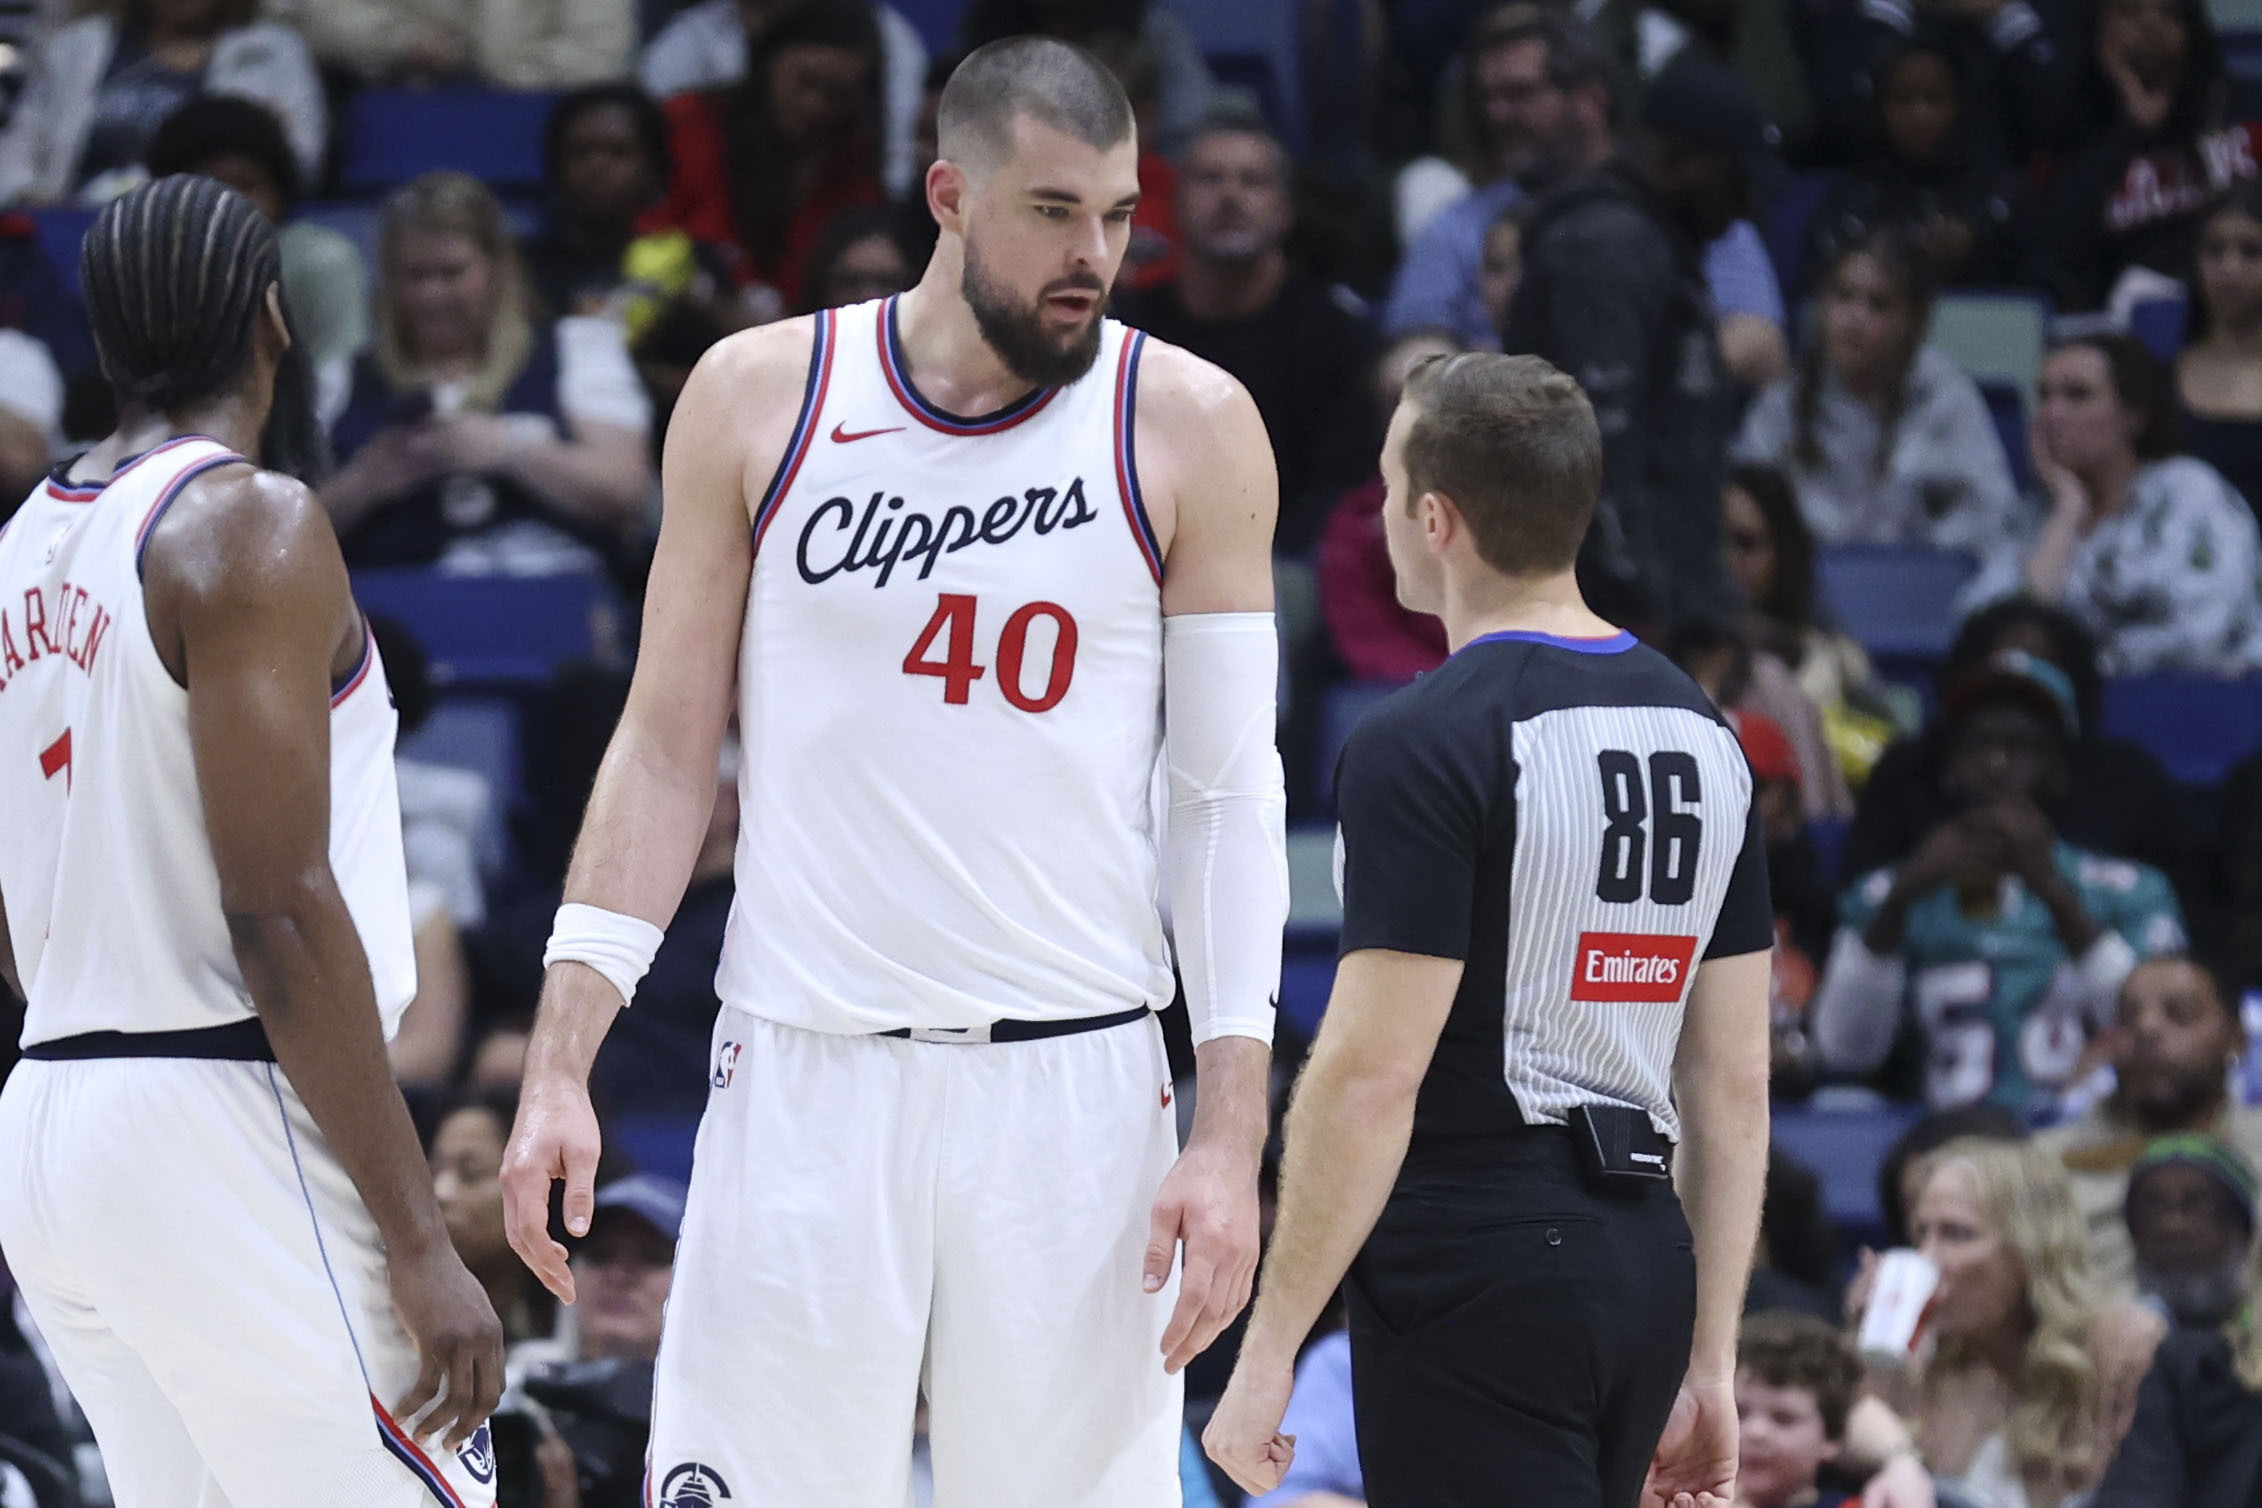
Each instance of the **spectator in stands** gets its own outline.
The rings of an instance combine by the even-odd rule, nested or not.
[[[1384,332],[1395,335],[1423,325],[1451,329],[1472,349],[1498,349],[1503,325],[1489,316],[1483,301],[1483,263],[1486,235],[1502,209],[1602,169],[1614,157],[1612,61],[1597,35],[1573,19],[1532,4],[1511,3],[1486,10],[1475,27],[1469,49],[1469,74],[1481,104],[1483,177],[1435,215],[1411,242],[1383,311]],[[1739,213],[1701,237],[1703,272],[1729,373],[1740,385],[1756,387],[1788,369],[1781,295],[1763,241]]]
[[[2225,942],[2229,958],[2225,983],[2235,996],[2239,990],[2262,991],[2262,750],[2236,765],[2226,781],[2219,806],[2224,861],[2220,886],[2229,920]]]
[[[1377,447],[1369,374],[1375,352],[1370,330],[1349,297],[1305,275],[1291,264],[1284,249],[1291,225],[1290,161],[1285,147],[1253,112],[1232,112],[1204,122],[1184,151],[1181,178],[1182,261],[1176,279],[1147,293],[1121,293],[1116,300],[1119,318],[1219,365],[1250,389],[1270,435],[1280,474],[1280,516],[1274,547],[1282,554],[1302,555],[1318,540],[1330,503],[1369,469]]]
[[[2025,1116],[2043,1114],[2078,1077],[2091,1036],[2109,1023],[2117,992],[2140,957],[2180,949],[2185,939],[2172,887],[2159,871],[2086,852],[2058,839],[2042,810],[2065,787],[2078,726],[2072,685],[2055,667],[2015,649],[1965,673],[1946,694],[1945,788],[1958,807],[1903,864],[1866,875],[1848,889],[1815,1009],[1815,1040],[1823,1062],[1838,1073],[1871,1074],[1883,1066],[1904,1020],[1912,1020],[1926,1045],[1922,1098],[1937,1110],[1988,1099]]]
[[[676,14],[645,48],[639,74],[646,90],[656,99],[729,89],[747,78],[750,48],[764,37],[772,23],[793,9],[799,0],[697,0]],[[929,57],[917,28],[893,5],[882,3],[871,7],[879,38],[881,178],[890,194],[899,198],[923,199],[924,167],[933,160],[932,150],[919,162],[915,141],[924,95],[929,106],[942,81],[928,79]]]
[[[1807,1314],[1768,1311],[1746,1318],[1739,1338],[1735,1390],[1739,1430],[1737,1501],[1745,1508],[1839,1508],[1844,1495],[1819,1491],[1819,1477],[1843,1455],[1848,1415],[1862,1381],[1862,1365],[1843,1335],[1823,1319]]]
[[[1957,1109],[1926,1114],[1907,1128],[1889,1148],[1878,1170],[1877,1186],[1885,1247],[1911,1246],[1910,1217],[1917,1197],[1917,1176],[1929,1155],[1952,1142],[1969,1139],[2017,1142],[2026,1138],[2023,1120],[1999,1106],[1980,1101]],[[1875,1254],[1864,1249],[1864,1261]]]
[[[661,218],[700,240],[734,245],[746,260],[743,275],[775,293],[772,319],[800,306],[808,259],[825,225],[843,208],[882,202],[876,129],[880,37],[867,0],[799,0],[771,20],[752,49],[747,76],[727,91],[677,96],[667,102],[674,172]]]
[[[1781,1310],[1835,1321],[1843,1311],[1836,1294],[1840,1256],[1837,1234],[1826,1212],[1821,1179],[1779,1144],[1770,1146],[1759,1236],[1744,1311],[1748,1316]]]
[[[2088,1262],[2093,1277],[2107,1293],[2132,1292],[2135,1276],[2127,1221],[2130,1170],[2156,1138],[2187,1132],[2221,1138],[2252,1158],[2262,1157],[2262,1113],[2230,1102],[2226,1078],[2244,1045],[2234,1002],[2212,970],[2194,957],[2172,954],[2145,960],[2130,973],[2119,991],[2112,1030],[2107,1036],[2114,1079],[2112,1093],[2077,1119],[2042,1133],[2037,1142],[2065,1162],[2088,1232]]]
[[[636,39],[633,9],[619,0],[268,0],[270,14],[297,27],[322,62],[367,82],[411,81],[469,72],[500,88],[519,90],[562,90],[620,78],[628,72]]]
[[[2007,281],[2013,260],[2012,215],[2020,188],[1998,152],[1971,124],[1978,115],[1959,50],[1928,26],[1898,45],[1882,68],[1877,98],[1878,140],[1830,190],[1809,224],[1806,285],[1822,284],[1840,250],[1888,229],[1914,237],[1935,283],[1950,286]]]
[[[1354,680],[1405,682],[1443,663],[1448,649],[1441,622],[1431,614],[1410,612],[1397,599],[1395,573],[1388,556],[1380,515],[1386,491],[1379,473],[1340,497],[1330,516],[1316,554],[1317,586],[1333,649]],[[1416,330],[1391,341],[1374,363],[1370,393],[1378,419],[1394,411],[1408,374],[1420,364],[1464,349],[1450,331]]]
[[[1762,714],[1738,710],[1729,713],[1753,776],[1754,795],[1767,845],[1770,898],[1774,915],[1775,947],[1771,960],[1771,1093],[1778,1099],[1801,1099],[1814,1088],[1815,1064],[1807,1018],[1819,976],[1818,964],[1830,939],[1834,900],[1804,818],[1804,787],[1797,753],[1781,726]]]
[[[2159,286],[2186,275],[2199,222],[2208,203],[2234,180],[2256,172],[2248,134],[2262,127],[2262,87],[2229,72],[2204,0],[2100,0],[2095,8],[2089,79],[2077,119],[2102,123],[2089,140],[2059,163],[2032,226],[2023,281],[2051,292],[2061,309],[2084,310],[2105,306],[2125,273],[2140,271],[2138,286]]]
[[[1742,627],[1755,648],[1779,658],[1796,676],[1799,687],[1819,711],[1830,752],[1850,787],[1858,787],[1877,761],[1893,731],[1892,711],[1864,648],[1850,636],[1829,626],[1818,600],[1814,540],[1786,478],[1774,467],[1740,465],[1732,467],[1724,494],[1722,523],[1726,571],[1750,606]]]
[[[109,199],[143,179],[146,147],[162,122],[180,106],[202,94],[236,95],[266,104],[282,124],[304,181],[320,175],[327,138],[326,105],[319,78],[304,43],[288,27],[256,20],[257,0],[109,0],[39,43],[25,94],[0,144],[0,204]]]
[[[1736,401],[1715,328],[1699,250],[1724,234],[1749,206],[1752,172],[1769,157],[1768,127],[1736,75],[1706,59],[1686,53],[1650,87],[1641,112],[1649,140],[1640,157],[1619,160],[1547,197],[1524,232],[1524,278],[1511,307],[1505,339],[1508,348],[1545,357],[1580,381],[1595,407],[1604,438],[1604,491],[1581,562],[1588,601],[1618,621],[1664,629],[1701,617],[1727,621],[1735,606],[1721,563],[1719,502]]]
[[[62,442],[61,428],[65,402],[65,382],[45,344],[19,329],[0,328],[0,525],[4,525],[46,473]]]
[[[2166,1137],[2152,1144],[2129,1171],[2125,1222],[2134,1255],[2136,1284],[2146,1301],[2163,1308],[2176,1327],[2215,1328],[2244,1308],[2251,1280],[2256,1224],[2256,1177],[2251,1163],[2234,1147],[2207,1135],[2187,1133]]]
[[[515,1089],[489,1089],[462,1093],[438,1113],[427,1149],[437,1196],[451,1241],[465,1265],[481,1283],[504,1327],[506,1342],[513,1345],[548,1335],[553,1315],[546,1292],[510,1248],[504,1231],[502,1190],[499,1180],[504,1148],[517,1111]]]
[[[903,293],[915,284],[925,263],[914,258],[901,235],[902,217],[893,205],[859,207],[841,212],[826,228],[812,254],[804,301],[804,312],[864,302]]]
[[[2250,509],[2262,511],[2262,182],[2248,178],[2232,185],[2201,222],[2184,345],[2175,366],[2184,451],[2212,466],[2237,490]]]
[[[1929,1156],[1919,1169],[1912,1236],[1941,1273],[1929,1320],[1935,1346],[1903,1373],[1871,1368],[1866,1391],[1884,1401],[1906,1423],[1932,1476],[1970,1502],[2057,1508],[2097,1482],[2119,1433],[2108,1417],[2106,1375],[2114,1369],[2101,1343],[2106,1317],[2089,1289],[2079,1220],[2059,1164],[2036,1148],[2005,1142],[1959,1141]],[[1869,1263],[1848,1301],[1857,1319],[1867,1301]]]
[[[2089,1508],[2244,1508],[2262,1498],[2262,1454],[2254,1445],[2262,1436],[2262,1330],[2248,1309],[2217,1328],[2180,1328],[2168,1334],[2140,1391],[2134,1420]]]
[[[2182,799],[2156,760],[2140,747],[2099,733],[2103,687],[2094,638],[2066,612],[2025,598],[2011,598],[1969,617],[1958,634],[1940,678],[1944,688],[2003,650],[2020,649],[2054,666],[2072,684],[2079,725],[2070,784],[2062,798],[2045,798],[2044,812],[2063,839],[2076,847],[2150,864],[2174,877],[2188,910],[2205,892],[2192,873]],[[1957,809],[1945,782],[1945,725],[1937,719],[1925,732],[1889,747],[1866,782],[1841,858],[1845,874],[1860,874],[1901,861]]]
[[[1925,343],[1935,293],[1930,268],[1916,241],[1895,229],[1848,244],[1831,260],[1819,298],[1818,336],[1809,341],[1794,375],[1765,389],[1750,409],[1732,450],[1737,460],[1782,468],[1794,487],[1801,513],[1816,539],[1826,545],[1853,543],[1919,544],[2001,557],[1997,575],[2013,570],[2022,508],[1998,432],[1975,382],[1945,353]]]
[[[1479,273],[1479,296],[1489,323],[1496,332],[1503,328],[1523,273],[1522,250],[1523,228],[1530,218],[1531,201],[1520,201],[1501,210],[1485,231]]]
[[[2032,442],[2036,473],[2049,499],[2049,516],[2023,567],[2024,586],[2043,601],[2061,603],[2095,634],[2108,673],[2135,674],[2167,670],[2229,674],[2262,664],[2262,601],[2256,594],[2262,570],[2262,536],[2252,512],[2212,466],[2175,451],[2174,394],[2165,371],[2143,346],[2127,336],[2093,336],[2062,343],[2045,359]]]
[[[596,1191],[589,1231],[573,1252],[570,1264],[576,1280],[574,1361],[610,1360],[651,1363],[656,1357],[688,1190],[679,1180],[640,1172],[611,1182]]]
[[[365,565],[445,564],[457,571],[543,574],[590,570],[618,557],[653,490],[647,447],[650,410],[615,321],[579,316],[537,322],[500,204],[480,183],[461,174],[432,174],[395,193],[384,212],[374,348],[356,364],[352,395],[332,434],[343,467],[321,493],[353,562]]]
[[[1027,33],[1047,35],[1089,48],[1114,33],[1140,38],[1150,52],[1157,75],[1153,145],[1166,154],[1178,154],[1217,105],[1218,87],[1194,37],[1167,5],[1150,0],[969,0],[959,20],[958,47],[963,53],[1000,38]]]
[[[1772,654],[1758,650],[1735,622],[1717,619],[1696,619],[1683,623],[1666,642],[1671,656],[1732,719],[1752,715],[1764,719],[1791,745],[1801,814],[1808,820],[1841,819],[1851,812],[1851,797],[1826,744],[1820,712],[1800,688],[1789,667]]]
[[[278,229],[282,284],[296,337],[302,344],[328,402],[322,412],[334,416],[350,386],[352,361],[368,343],[369,303],[367,272],[353,240],[332,228],[291,220],[300,199],[303,179],[273,112],[248,99],[204,94],[168,116],[150,141],[146,162],[153,178],[193,172],[213,177],[250,199]]]

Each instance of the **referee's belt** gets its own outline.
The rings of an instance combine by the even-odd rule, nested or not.
[[[874,1034],[879,1037],[938,1043],[969,1044],[1021,1042],[1074,1035],[1130,1024],[1151,1014],[1148,1007],[1142,1006],[1103,1015],[1060,1020],[1002,1020],[983,1026],[964,1028],[899,1028]]]

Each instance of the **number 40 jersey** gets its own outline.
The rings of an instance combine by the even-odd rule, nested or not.
[[[1161,561],[1139,492],[1133,436],[1143,334],[1103,322],[1095,362],[1082,377],[977,418],[943,412],[913,387],[889,299],[816,315],[808,380],[795,431],[754,513],[755,557],[740,663],[741,815],[735,898],[716,987],[724,1004],[791,1026],[836,1033],[984,1027],[1001,1019],[1069,1019],[1168,1003],[1174,989],[1160,921],[1160,840],[1154,795],[1162,738]]]
[[[125,462],[105,486],[45,482],[0,531],[0,891],[27,1006],[25,1046],[96,1031],[187,1031],[227,1025],[254,1014],[229,938],[190,738],[188,694],[160,660],[144,609],[142,567],[151,534],[184,488],[207,471],[245,463],[215,441],[186,436]],[[330,718],[330,861],[365,947],[388,1035],[416,990],[393,748],[397,723],[373,641],[366,638],[361,665],[332,692]]]
[[[1419,682],[1376,704],[1349,739],[1336,775],[1345,953],[1379,948],[1462,961],[1464,975],[1418,1098],[1410,1159],[1456,1139],[1498,1135],[1524,1124],[1561,1124],[1581,1104],[1621,1105],[1644,1110],[1658,1133],[1679,1139],[1671,1076],[1690,987],[1702,961],[1768,950],[1773,917],[1750,771],[1737,739],[1699,688],[1667,659],[1624,633],[1593,640],[1510,632],[1480,636]]]

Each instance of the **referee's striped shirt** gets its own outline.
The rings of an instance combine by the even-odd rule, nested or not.
[[[1346,746],[1337,774],[1344,953],[1377,948],[1463,960],[1467,968],[1417,1103],[1413,1153],[1440,1139],[1494,1134],[1527,1124],[1559,1124],[1577,1103],[1613,1103],[1645,1109],[1660,1133],[1679,1139],[1670,1078],[1689,986],[1699,961],[1765,950],[1772,942],[1772,914],[1750,770],[1735,735],[1700,689],[1667,659],[1624,633],[1598,640],[1504,632],[1480,638],[1366,715]]]

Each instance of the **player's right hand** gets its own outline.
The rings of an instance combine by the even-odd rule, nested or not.
[[[566,1074],[529,1074],[523,1087],[517,1119],[506,1152],[501,1173],[507,1237],[513,1249],[550,1292],[567,1305],[575,1303],[576,1291],[566,1249],[548,1234],[551,1185],[562,1180],[565,1186],[564,1215],[567,1230],[576,1238],[587,1233],[593,1212],[595,1175],[601,1148],[601,1134],[586,1084]]]
[[[420,1368],[416,1382],[394,1407],[393,1418],[421,1439],[440,1435],[451,1452],[468,1440],[495,1409],[504,1387],[504,1333],[488,1296],[450,1244],[442,1242],[417,1253],[388,1253],[388,1273],[393,1303],[419,1354]]]

